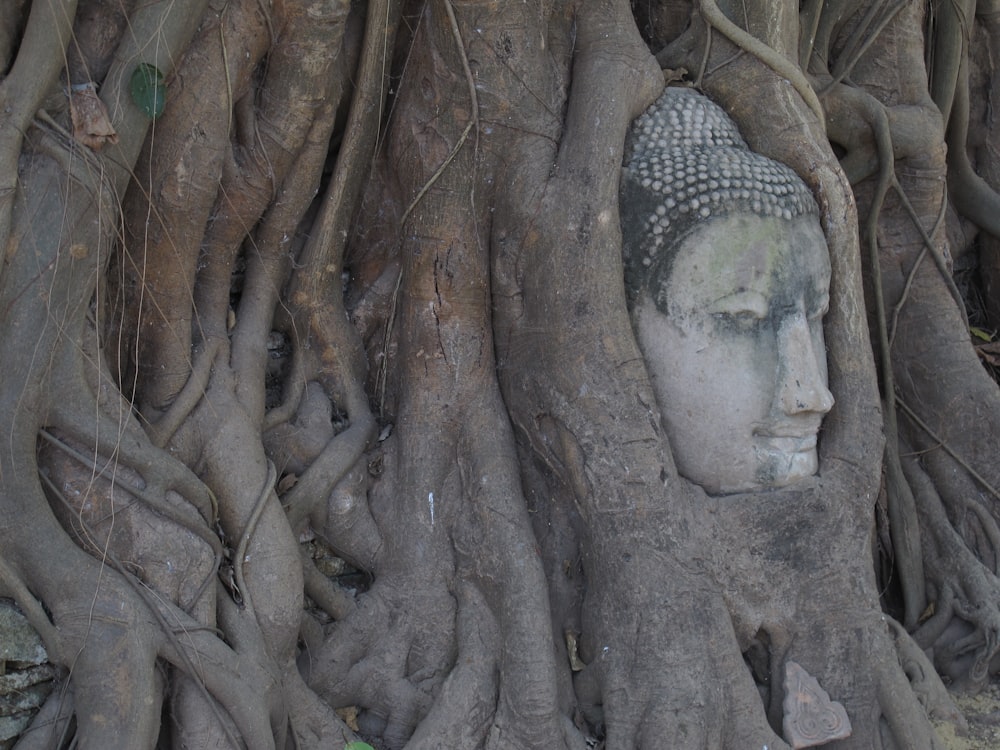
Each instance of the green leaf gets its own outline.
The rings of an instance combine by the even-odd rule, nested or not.
[[[372,746],[367,743],[359,741],[353,741],[345,744],[344,750],[375,750]]]
[[[147,63],[140,63],[133,72],[130,81],[130,90],[134,103],[149,117],[154,120],[161,115],[165,107],[166,88],[163,74],[154,65]]]
[[[984,341],[989,342],[993,340],[993,335],[986,331],[978,327],[970,326],[970,331],[972,335]]]

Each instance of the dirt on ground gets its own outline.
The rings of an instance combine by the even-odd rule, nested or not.
[[[948,750],[1000,750],[1000,680],[995,679],[988,688],[977,695],[953,694],[953,697],[967,720],[969,729],[965,736],[959,736],[952,725],[938,725],[937,729]]]

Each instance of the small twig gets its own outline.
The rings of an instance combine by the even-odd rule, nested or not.
[[[388,377],[388,352],[398,307],[398,303],[403,274],[402,264],[398,271],[393,292],[390,299],[390,305],[385,324],[382,343],[380,347],[378,368],[376,376],[376,392],[378,396],[379,418],[384,420],[384,412],[385,394]]]
[[[457,46],[470,95],[471,113],[470,118],[456,143],[447,157],[424,184],[403,213],[399,223],[403,226],[411,212],[433,186],[456,157],[458,153],[464,145],[471,131],[479,125],[479,114],[478,99],[475,89],[475,83],[464,47],[464,43],[461,34],[450,0],[443,0],[450,24]]]
[[[400,220],[400,226],[404,225],[410,214],[436,182],[455,158],[467,139],[469,134],[476,123],[470,120],[463,131],[454,147],[442,163],[421,188],[405,210]]]
[[[869,212],[864,225],[864,239],[868,246],[877,321],[877,329],[880,352],[883,397],[885,402],[884,427],[887,439],[884,447],[890,531],[903,574],[901,578],[905,610],[904,621],[909,625],[916,623],[926,598],[916,503],[912,491],[905,478],[899,456],[898,429],[895,400],[895,389],[887,325],[877,232],[878,222],[887,193],[895,178],[893,148],[888,117],[885,107],[871,96],[862,100],[864,114],[873,132],[878,157],[879,173]]]

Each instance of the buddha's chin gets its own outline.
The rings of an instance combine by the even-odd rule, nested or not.
[[[810,444],[793,446],[802,450],[786,450],[769,442],[765,447],[755,446],[752,454],[744,454],[745,462],[734,461],[729,467],[730,471],[726,472],[702,470],[700,473],[696,471],[684,471],[685,467],[679,467],[683,476],[699,485],[711,495],[726,495],[765,491],[784,487],[816,474],[818,467],[818,456],[814,439]]]
[[[815,446],[802,450],[789,452],[770,450],[759,456],[761,460],[758,465],[757,482],[759,488],[775,488],[787,486],[805,478],[815,475],[818,469],[818,455]]]

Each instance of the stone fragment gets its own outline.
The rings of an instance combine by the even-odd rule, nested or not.
[[[21,664],[41,664],[47,661],[47,654],[37,633],[13,603],[8,600],[0,599],[0,662],[13,662]]]
[[[792,661],[786,662],[784,687],[785,691],[783,729],[785,739],[795,750],[821,745],[850,736],[852,728],[843,705],[830,699],[826,691],[821,688],[817,680],[798,664]]]

